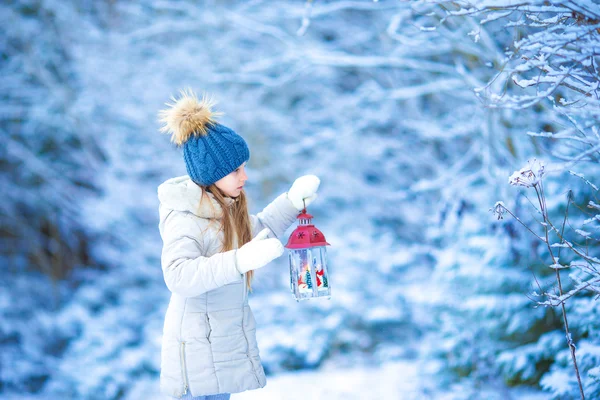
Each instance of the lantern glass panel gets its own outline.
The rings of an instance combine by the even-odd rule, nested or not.
[[[327,262],[326,247],[316,247],[312,248],[313,264],[313,268],[316,276],[315,282],[317,283],[316,288],[317,292],[316,297],[325,297],[329,298],[331,295],[330,283],[329,276],[329,272],[327,266]]]
[[[313,297],[312,283],[313,279],[309,260],[311,259],[311,253],[310,249],[294,249],[290,254],[291,279],[292,291],[296,300],[304,300]]]
[[[296,296],[296,287],[298,279],[298,273],[299,267],[298,269],[299,262],[298,257],[295,251],[290,251],[289,254],[290,276],[290,289],[292,293]]]
[[[326,251],[325,247],[314,247],[303,249],[295,249],[289,252],[290,270],[290,288],[297,301],[318,297],[330,297],[330,293],[329,278],[326,263]]]

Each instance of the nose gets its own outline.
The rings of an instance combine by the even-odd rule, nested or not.
[[[244,182],[248,180],[248,177],[245,171],[245,169],[243,169],[242,172],[242,182]]]

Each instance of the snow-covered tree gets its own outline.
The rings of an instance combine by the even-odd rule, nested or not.
[[[99,195],[96,174],[106,160],[94,134],[98,130],[73,109],[80,84],[69,45],[70,33],[65,19],[69,20],[70,5],[58,9],[51,4],[33,1],[3,3],[0,8],[3,23],[0,29],[0,70],[3,88],[0,103],[0,133],[2,144],[0,151],[2,199],[0,203],[0,263],[3,267],[0,283],[0,391],[31,392],[39,390],[53,372],[56,360],[61,358],[69,340],[76,334],[70,327],[58,325],[42,317],[55,312],[70,300],[70,292],[81,283],[76,271],[100,267],[100,263],[92,253],[90,242],[111,235],[95,232],[82,219],[82,206],[87,199]]]
[[[493,37],[498,48],[504,50],[504,56],[493,66],[497,73],[474,88],[484,107],[511,116],[508,127],[513,134],[505,144],[512,156],[506,160],[516,167],[522,159],[537,156],[552,160],[555,178],[549,178],[546,193],[548,212],[552,219],[562,221],[568,202],[566,194],[569,189],[579,206],[584,208],[590,198],[590,187],[560,171],[574,170],[575,175],[583,174],[592,182],[600,177],[596,162],[598,151],[598,95],[597,50],[600,40],[598,5],[591,2],[543,1],[508,2],[507,1],[439,3],[447,14],[440,24],[455,18],[474,20],[477,24],[469,34],[477,42]],[[445,321],[459,321],[460,331],[453,327],[441,329],[446,340],[443,353],[450,366],[464,375],[477,378],[499,377],[511,384],[527,383],[536,384],[542,379],[542,385],[558,398],[578,398],[580,392],[564,332],[560,333],[562,316],[560,309],[537,307],[523,295],[551,288],[554,271],[547,267],[553,263],[549,250],[520,230],[515,221],[503,223],[503,232],[494,227],[481,225],[475,230],[461,226],[467,221],[463,215],[459,224],[452,227],[458,239],[442,253],[438,278],[445,288],[457,287],[460,297],[441,306],[440,318]],[[590,299],[585,297],[568,305],[566,312],[578,316],[570,319],[574,339],[582,341],[580,364],[586,395],[597,397],[597,374],[594,369],[596,336],[589,334],[596,329],[577,309],[581,301],[589,311]],[[501,182],[485,182],[497,188],[484,195],[493,203],[490,192],[503,199],[511,198],[511,206],[519,210],[518,216],[533,226],[539,224],[534,213],[528,213],[531,199],[506,193],[504,188],[509,173],[505,172]],[[478,258],[456,256],[478,248]],[[515,126],[514,121],[527,121],[531,123],[537,120],[540,125]],[[473,213],[485,221],[485,212],[481,209]],[[587,247],[593,253],[596,243],[590,242]],[[498,159],[493,162],[495,168],[504,165]],[[532,141],[523,140],[524,135],[531,137]]]

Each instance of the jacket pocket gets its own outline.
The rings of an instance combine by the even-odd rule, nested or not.
[[[212,330],[210,323],[210,319],[208,315],[208,313],[206,313],[205,316],[205,327],[206,325],[205,331],[205,335],[208,342],[211,343],[210,334],[211,336]]]
[[[182,378],[184,385],[182,396],[186,395],[188,390],[188,384],[187,373],[185,357],[185,342],[181,342],[180,345],[180,360],[181,364]]]

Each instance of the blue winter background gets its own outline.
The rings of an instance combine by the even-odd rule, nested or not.
[[[595,0],[446,2],[442,1],[155,1],[9,0],[0,4],[0,136],[1,229],[0,234],[0,398],[15,399],[157,399],[163,317],[170,296],[161,273],[157,186],[168,178],[186,173],[181,153],[158,130],[157,112],[181,87],[214,94],[225,123],[246,138],[251,149],[247,189],[253,214],[259,211],[301,175],[311,173],[321,177],[319,196],[309,211],[329,241],[332,299],[295,303],[290,292],[286,256],[259,271],[250,300],[258,325],[257,337],[269,384],[264,389],[231,396],[235,399],[574,399],[580,396],[559,307],[538,305],[557,289],[548,249],[510,215],[499,221],[490,210],[500,200],[536,233],[543,232],[533,190],[508,185],[508,177],[534,157],[546,162],[545,191],[549,216],[560,225],[568,210],[567,235],[584,246],[593,270],[598,249],[597,186],[600,182],[599,82],[600,6]],[[565,292],[589,284],[565,302],[586,398],[600,398],[598,275],[586,274],[574,264],[561,270]],[[578,261],[563,248],[562,263]]]

